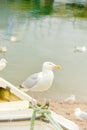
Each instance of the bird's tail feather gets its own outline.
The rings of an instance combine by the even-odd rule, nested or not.
[[[29,89],[25,88],[21,85],[19,85],[18,88],[19,89],[24,92],[27,92],[28,90]]]

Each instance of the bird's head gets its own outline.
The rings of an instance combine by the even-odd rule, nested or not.
[[[62,67],[59,65],[55,65],[54,63],[50,62],[44,62],[43,65],[43,70],[52,70],[56,68],[59,69]]]
[[[71,95],[71,98],[75,99],[75,95]]]

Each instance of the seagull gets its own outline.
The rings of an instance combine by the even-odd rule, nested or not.
[[[6,59],[2,58],[0,61],[0,71],[4,69],[5,68],[7,63]]]
[[[5,53],[7,50],[6,46],[4,46],[0,45],[0,51],[1,53]]]
[[[17,41],[17,37],[15,36],[11,36],[10,41],[12,42],[16,42]]]
[[[71,95],[71,96],[66,98],[63,102],[64,103],[74,103],[75,101],[75,95]]]
[[[80,108],[76,108],[74,114],[75,115],[77,119],[83,120],[87,120],[87,112],[82,111]]]
[[[86,46],[79,46],[75,47],[74,53],[75,52],[86,52],[87,50]]]
[[[54,74],[52,70],[56,68],[59,69],[62,67],[59,65],[55,65],[54,63],[50,62],[44,62],[42,67],[42,71],[38,73],[35,73],[33,74],[24,81],[20,86],[22,88],[28,88],[28,90],[33,91],[40,92],[48,90],[51,86],[54,78]]]

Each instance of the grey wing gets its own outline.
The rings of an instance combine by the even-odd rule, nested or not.
[[[32,75],[25,80],[21,85],[22,87],[31,88],[35,86],[36,84],[37,86],[38,81],[38,77],[39,73],[36,73]]]

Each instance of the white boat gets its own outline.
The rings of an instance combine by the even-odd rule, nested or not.
[[[17,130],[21,129],[22,130],[30,130],[31,124],[31,118],[33,113],[33,109],[29,108],[30,102],[31,100],[35,101],[37,101],[25,93],[20,90],[16,87],[7,81],[2,78],[0,78],[0,130]],[[57,123],[65,129],[58,129],[61,130],[79,130],[79,127],[73,122],[67,119],[62,116],[57,114],[54,112],[50,110],[51,116],[56,123]],[[35,118],[39,120],[35,120],[34,129],[35,130],[57,130],[51,123],[44,122],[40,120],[40,114],[37,114]]]

